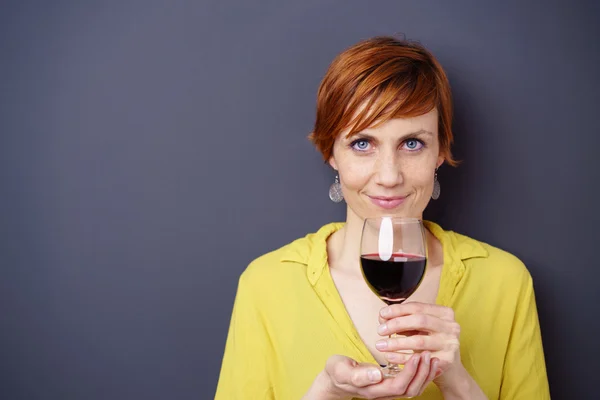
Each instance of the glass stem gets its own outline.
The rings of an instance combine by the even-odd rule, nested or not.
[[[382,369],[384,379],[385,378],[392,378],[396,376],[401,370],[398,364],[392,363],[388,361],[386,367]],[[390,339],[398,335],[394,334],[389,335]]]

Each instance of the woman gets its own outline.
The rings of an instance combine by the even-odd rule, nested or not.
[[[403,304],[387,306],[369,290],[360,272],[360,237],[364,218],[386,215],[420,218],[431,198],[440,195],[436,171],[444,163],[455,166],[451,151],[451,96],[447,77],[436,59],[420,45],[387,37],[377,37],[357,44],[336,57],[319,87],[316,124],[310,138],[337,174],[330,196],[335,202],[344,199],[347,205],[347,222],[324,225],[320,230],[253,261],[240,278],[216,396],[220,399],[291,399],[410,398],[416,396],[423,399],[546,399],[550,397],[531,277],[523,264],[509,253],[425,221],[429,257],[426,275],[417,291]],[[389,361],[405,365],[395,378],[384,379],[378,366]],[[387,338],[392,333],[403,333],[405,337]],[[379,315],[379,328],[374,316]]]

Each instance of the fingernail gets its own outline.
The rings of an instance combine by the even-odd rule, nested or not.
[[[424,361],[426,365],[429,365],[430,359],[430,353],[426,352],[428,353],[425,353],[424,357]]]
[[[386,317],[390,316],[391,312],[391,309],[389,307],[385,307],[380,311],[380,315],[385,318]]]
[[[377,342],[376,341],[375,347],[379,350],[383,350],[387,348],[387,341],[385,340],[381,340]]]
[[[420,357],[419,355],[415,355],[414,360],[413,358],[412,364],[416,366],[417,365],[418,365]]]
[[[368,372],[368,376],[371,382],[377,382],[381,380],[381,374],[380,370],[376,369],[370,369]]]
[[[381,334],[385,334],[387,331],[387,324],[383,323],[385,324],[380,325],[378,328],[378,333]]]

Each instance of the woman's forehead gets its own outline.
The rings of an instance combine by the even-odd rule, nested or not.
[[[389,116],[389,118],[377,120],[369,126],[362,129],[353,129],[349,127],[342,132],[340,136],[348,138],[363,134],[372,134],[399,133],[397,134],[412,133],[417,134],[428,133],[437,134],[438,130],[438,113],[436,108],[424,114],[413,116]]]

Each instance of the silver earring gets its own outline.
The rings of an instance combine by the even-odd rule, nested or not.
[[[434,182],[433,191],[431,197],[434,200],[436,200],[440,197],[441,191],[440,183],[439,183],[437,175],[437,170],[434,177]]]
[[[334,183],[330,186],[329,193],[329,197],[333,202],[338,203],[342,201],[344,199],[338,175],[336,175]]]

